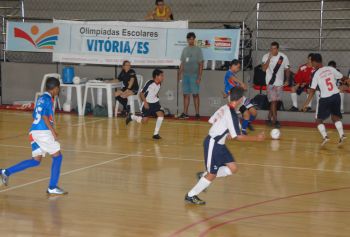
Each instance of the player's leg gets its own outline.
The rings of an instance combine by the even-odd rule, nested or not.
[[[53,195],[63,195],[69,193],[58,187],[58,183],[60,176],[61,166],[63,157],[61,152],[59,151],[52,153],[52,158],[51,175],[49,185],[47,192],[48,194]]]
[[[161,139],[160,134],[159,136],[159,131],[161,127],[162,123],[164,119],[164,114],[163,109],[162,111],[160,107],[159,109],[156,113],[157,117],[155,129],[154,130],[153,139]]]
[[[37,156],[30,158],[32,159],[25,160],[15,165],[5,169],[0,169],[0,174],[2,183],[7,186],[8,184],[9,176],[22,171],[26,169],[40,165],[42,157],[43,156],[39,155]]]
[[[182,82],[183,98],[184,107],[183,108],[183,112],[179,117],[179,119],[187,119],[189,118],[188,114],[188,110],[190,102],[190,97],[192,93],[191,90],[191,85],[190,76],[184,74]]]
[[[249,121],[248,128],[252,131],[254,131],[255,130],[253,126],[252,127],[252,122],[256,119],[257,115],[257,110],[253,107],[255,106],[252,106],[249,108],[248,109],[250,115],[249,117]]]
[[[126,118],[126,125],[127,125],[132,121],[136,121],[138,123],[147,123],[149,115],[150,117],[151,115],[151,104],[149,104],[149,108],[147,110],[144,106],[141,108],[142,114],[142,116],[139,116],[129,113],[127,117]]]
[[[247,135],[247,130],[249,123],[250,116],[250,112],[248,111],[244,105],[242,105],[240,109],[240,111],[242,115],[243,119],[242,124],[242,133],[243,135]]]
[[[197,183],[185,196],[185,201],[193,204],[200,205],[204,205],[205,201],[201,200],[197,195],[199,194],[209,187],[209,186],[216,176],[217,168],[215,163],[214,161],[213,163],[215,154],[217,147],[216,148],[217,145],[214,139],[213,139],[209,136],[207,136],[204,141],[203,145],[204,147],[204,151],[205,165],[207,172],[201,177],[199,179]]]
[[[298,84],[294,85],[296,86],[291,87],[291,92],[292,106],[289,110],[289,111],[293,111],[294,112],[298,111],[297,95],[297,90],[299,89],[300,85]]]
[[[346,138],[345,134],[344,133],[342,121],[341,122],[342,116],[340,106],[341,101],[340,95],[336,94],[331,97],[331,103],[332,103],[330,107],[331,111],[331,118],[338,132],[340,138],[339,143],[340,144],[342,144]]]
[[[196,119],[200,119],[199,108],[200,110],[200,97],[199,95],[200,85],[201,84],[197,83],[197,76],[192,76],[191,81],[191,92],[192,90],[194,104],[195,110],[196,115],[195,116]]]
[[[316,121],[318,125],[317,127],[323,139],[321,146],[324,146],[329,140],[329,139],[326,128],[323,121],[327,119],[331,114],[329,99],[330,98],[320,98],[317,112]]]
[[[348,88],[348,87],[344,85],[340,85],[339,87],[340,93],[339,92],[340,96],[340,108],[342,115],[344,112],[344,101],[345,97],[344,90],[345,92]]]

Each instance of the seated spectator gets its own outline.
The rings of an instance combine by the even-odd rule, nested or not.
[[[139,87],[136,75],[136,72],[132,69],[131,68],[131,63],[127,60],[123,62],[122,69],[117,79],[122,82],[123,82],[123,88],[121,89],[117,89],[115,93],[115,98],[121,103],[123,107],[123,112],[121,113],[125,115],[130,112],[130,108],[127,104],[128,101],[127,98],[132,95],[136,95],[138,93]]]
[[[297,95],[301,95],[302,91],[306,91],[308,94],[310,90],[309,87],[312,78],[312,74],[314,70],[311,63],[311,59],[312,53],[310,53],[307,59],[307,63],[300,66],[294,78],[294,85],[292,85],[291,90],[291,97],[293,105],[292,106],[289,111],[299,111],[298,106],[297,99]],[[312,104],[311,100],[307,108],[307,111],[311,111]]]
[[[341,103],[341,113],[344,113],[344,92],[346,92],[349,88],[349,86],[345,83],[340,80],[337,80],[337,87],[338,87],[340,91]],[[339,72],[339,69],[337,69],[337,65],[336,62],[332,60],[333,61],[329,61],[328,66],[330,66],[338,70]]]
[[[156,0],[154,9],[144,18],[147,20],[173,20],[173,15],[170,7],[166,5],[165,6],[164,0]]]

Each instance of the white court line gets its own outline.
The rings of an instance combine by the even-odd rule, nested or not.
[[[128,158],[129,157],[131,156],[127,155],[121,157],[106,161],[92,165],[80,168],[65,172],[60,174],[60,177],[66,175],[74,173],[85,170],[99,166],[116,161]],[[50,179],[50,177],[46,177],[46,178],[39,179],[31,182],[19,185],[14,186],[3,190],[0,190],[0,194],[1,193],[17,189],[34,184]]]
[[[203,160],[194,159],[188,158],[173,157],[159,156],[151,155],[137,154],[127,153],[105,152],[101,152],[85,150],[78,150],[62,149],[62,151],[82,153],[100,154],[107,155],[117,155],[126,156],[133,157],[131,156],[138,157],[144,157],[160,159],[176,160],[185,161],[199,162],[203,162]],[[300,170],[315,171],[321,172],[340,173],[349,173],[350,175],[350,171],[335,170],[323,169],[316,169],[303,167],[285,166],[271,165],[267,164],[249,163],[243,163],[237,162],[238,165],[254,166],[261,167],[273,168],[288,169]],[[30,147],[13,145],[0,144],[0,146],[5,147],[23,148],[27,149],[31,149]]]

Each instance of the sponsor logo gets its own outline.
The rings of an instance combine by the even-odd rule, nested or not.
[[[215,50],[224,51],[230,51],[232,47],[232,40],[231,38],[223,37],[215,37],[214,48]]]
[[[14,28],[14,37],[16,38],[20,38],[27,41],[28,42],[38,49],[52,49],[56,45],[56,41],[58,40],[59,31],[59,27],[54,27],[44,32],[39,35],[40,31],[39,27],[37,25],[33,25],[31,28],[30,33],[28,33],[21,29],[17,27]],[[37,37],[36,40],[32,38]],[[33,37],[31,36],[29,35],[33,35]]]

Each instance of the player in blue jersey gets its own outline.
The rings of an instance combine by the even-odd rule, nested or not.
[[[15,165],[5,169],[0,169],[0,174],[2,183],[7,186],[8,185],[9,177],[14,174],[23,170],[40,165],[41,160],[48,152],[52,157],[51,176],[47,193],[50,195],[60,195],[67,194],[67,192],[57,186],[59,179],[62,160],[62,155],[60,151],[60,145],[57,141],[57,134],[54,128],[54,98],[59,94],[60,88],[60,83],[58,79],[53,77],[49,77],[46,82],[46,92],[38,98],[33,115],[34,120],[31,127],[29,135],[32,149],[32,158],[21,162]]]
[[[238,119],[236,112],[236,107],[242,103],[244,90],[240,87],[235,87],[230,90],[230,102],[220,108],[214,113],[209,120],[209,123],[212,124],[208,135],[203,142],[204,148],[205,167],[206,171],[200,173],[199,181],[185,196],[185,201],[192,204],[200,205],[204,205],[205,201],[201,200],[197,195],[206,189],[216,177],[223,177],[231,175],[237,171],[237,166],[234,158],[228,149],[225,144],[226,139],[232,139],[236,138],[241,141],[263,141],[265,138],[264,134],[262,133],[257,136],[241,136]]]
[[[239,72],[241,68],[241,64],[239,60],[235,59],[234,60],[230,62],[230,66],[228,71],[226,72],[224,80],[225,91],[224,92],[224,97],[225,97],[229,96],[230,92],[231,89],[235,87],[242,87],[246,91],[247,87],[243,82],[239,80],[236,74],[237,73]],[[253,126],[251,125],[252,121],[254,121],[257,115],[257,112],[250,100],[244,96],[243,97],[242,103],[241,105],[237,107],[237,111],[240,111],[242,115],[243,119],[242,124],[242,133],[243,135],[247,135],[247,128],[251,129],[249,130],[254,130]]]

